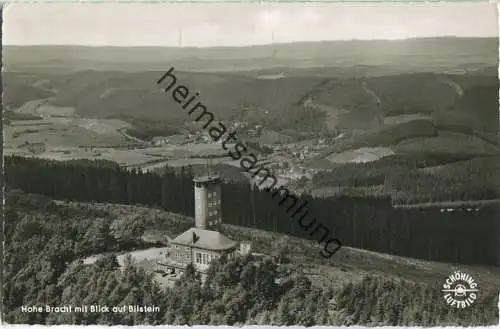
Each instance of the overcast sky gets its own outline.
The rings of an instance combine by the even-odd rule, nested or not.
[[[447,36],[451,35],[472,37],[499,36],[496,4],[446,4],[442,3],[410,5],[342,4],[283,4],[273,3],[223,4],[219,3],[209,4],[126,4],[17,4],[11,3],[4,12],[4,44],[28,45],[35,44],[66,44],[131,46],[138,45],[165,46],[237,46],[278,42],[358,39],[396,39],[412,37]]]

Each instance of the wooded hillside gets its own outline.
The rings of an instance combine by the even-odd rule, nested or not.
[[[309,216],[314,217],[345,245],[397,255],[447,262],[492,265],[500,265],[500,230],[498,218],[499,205],[491,204],[469,211],[465,208],[450,212],[435,208],[415,209],[393,208],[390,198],[367,196],[344,196],[320,198],[303,195],[299,199],[308,201]],[[110,162],[97,162],[75,161],[63,162],[17,157],[5,157],[6,182],[8,186],[29,192],[47,195],[55,199],[149,205],[159,207],[172,212],[193,216],[194,210],[194,194],[191,169],[185,168],[179,173],[167,169],[163,175],[129,172]],[[291,220],[277,198],[273,198],[269,192],[250,189],[250,185],[240,182],[225,182],[222,187],[222,210],[225,223],[283,233],[316,241],[318,236],[310,236],[295,220]],[[251,202],[253,192],[254,208]]]

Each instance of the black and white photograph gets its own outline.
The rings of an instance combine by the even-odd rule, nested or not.
[[[3,237],[1,319],[7,324],[78,325],[374,326],[487,326],[499,324],[500,250],[499,30],[497,5],[493,3],[169,3],[129,3],[10,3],[2,6],[2,25]]]

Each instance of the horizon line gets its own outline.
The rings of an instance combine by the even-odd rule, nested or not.
[[[430,39],[493,39],[500,40],[500,36],[468,36],[446,35],[439,35],[435,36],[412,37],[402,38],[392,38],[384,39],[386,38],[365,39],[361,38],[326,40],[313,40],[291,41],[265,43],[242,45],[224,45],[202,46],[183,46],[161,45],[120,45],[98,44],[16,44],[3,44],[2,47],[80,47],[86,47],[93,48],[102,47],[125,48],[167,48],[190,49],[200,49],[223,48],[234,48],[257,47],[280,45],[288,45],[302,43],[320,43],[365,42],[374,41],[395,42]]]

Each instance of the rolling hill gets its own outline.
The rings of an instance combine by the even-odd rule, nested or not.
[[[201,92],[200,100],[222,120],[235,118],[267,124],[269,129],[280,130],[289,128],[308,130],[365,130],[373,127],[378,128],[385,117],[413,114],[426,115],[445,112],[465,94],[462,105],[455,106],[451,115],[445,115],[447,120],[459,110],[462,121],[467,122],[471,111],[489,112],[496,103],[481,103],[481,108],[469,109],[479,99],[490,100],[491,92],[482,88],[497,89],[498,40],[490,38],[450,38],[446,37],[385,41],[348,41],[304,42],[245,47],[225,47],[203,48],[42,46],[28,47],[6,45],[3,49],[5,71],[6,101],[14,107],[30,100],[54,96],[52,102],[56,105],[75,107],[79,115],[101,117],[122,115],[130,117],[181,123],[187,118],[184,112],[178,110],[178,105],[163,94],[153,83],[173,65],[177,79],[191,90]]]
[[[242,137],[264,144],[289,144],[299,140],[314,140],[327,136],[328,144],[306,166],[328,169],[357,162],[374,162],[387,156],[422,157],[431,161],[435,154],[444,155],[436,165],[449,164],[448,157],[465,156],[465,160],[499,155],[500,149],[497,136],[499,119],[497,63],[498,59],[498,39],[433,38],[398,41],[360,41],[281,44],[238,48],[154,48],[42,46],[28,49],[21,47],[5,47],[5,103],[12,110],[31,100],[45,99],[46,104],[74,108],[77,115],[97,119],[120,118],[134,126],[128,131],[146,139],[164,129],[174,132],[180,128],[191,128],[191,119],[171,97],[163,93],[154,82],[173,65],[177,83],[187,86],[191,93],[200,92],[198,99],[220,120],[262,126],[257,134]],[[374,184],[362,187],[380,190],[380,173]],[[421,173],[414,172],[411,179],[431,180]],[[330,177],[326,182],[342,181],[341,177]],[[15,112],[9,112],[9,117],[16,118]]]
[[[361,40],[313,42],[303,42],[244,47],[223,47],[199,48],[181,47],[177,48],[161,47],[96,47],[74,46],[3,46],[4,65],[8,71],[24,70],[28,72],[43,71],[50,67],[52,71],[71,72],[93,69],[98,70],[128,71],[163,70],[172,65],[180,69],[196,71],[227,71],[250,70],[315,67],[320,71],[322,67],[356,67],[357,71],[364,72],[371,67],[388,66],[397,71],[403,69],[440,71],[460,68],[476,69],[486,66],[496,66],[499,56],[493,56],[498,50],[498,40],[494,38],[466,38],[445,37],[441,38],[425,38],[401,40],[383,40],[377,41]]]
[[[317,131],[326,128],[330,130],[363,130],[380,127],[386,117],[396,118],[401,115],[416,114],[432,117],[433,121],[440,123],[459,122],[477,130],[494,132],[498,116],[497,94],[498,84],[496,76],[459,76],[430,73],[412,73],[390,76],[349,78],[302,76],[292,76],[279,79],[259,79],[234,72],[230,74],[218,73],[203,73],[174,71],[179,83],[186,85],[192,92],[199,91],[199,100],[221,120],[249,120],[265,124],[270,129],[313,129]],[[132,73],[92,71],[86,71],[50,77],[50,84],[58,91],[51,102],[55,105],[75,107],[81,116],[106,117],[119,115],[152,120],[163,120],[180,124],[188,119],[188,115],[179,109],[179,105],[157,88],[155,82],[163,73],[159,71]],[[28,100],[49,97],[49,92],[29,84],[9,83],[19,79],[18,74],[11,73],[6,75],[7,100],[16,99],[17,104]],[[457,94],[457,87],[464,91]]]

